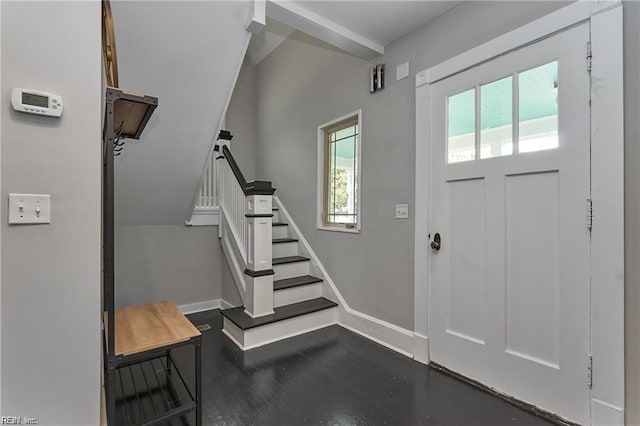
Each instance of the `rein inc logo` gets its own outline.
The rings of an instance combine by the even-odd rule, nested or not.
[[[0,416],[0,425],[34,425],[38,424],[37,419],[33,417],[23,416]]]

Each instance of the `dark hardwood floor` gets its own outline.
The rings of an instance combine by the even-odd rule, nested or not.
[[[390,350],[341,327],[335,326],[245,352],[240,351],[221,331],[222,319],[218,310],[189,315],[194,325],[209,324],[211,329],[203,332],[202,364],[203,370],[203,425],[494,425],[545,425],[550,423],[499,398]],[[193,358],[190,347],[176,354],[177,363],[191,372]],[[174,420],[173,425],[194,424],[192,419]]]

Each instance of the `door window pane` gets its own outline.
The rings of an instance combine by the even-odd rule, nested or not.
[[[524,153],[556,148],[558,147],[558,62],[554,61],[519,74],[519,152]]]
[[[480,158],[489,158],[507,155],[511,155],[513,151],[513,134],[512,123],[513,119],[512,82],[512,77],[510,76],[500,80],[490,83],[481,86],[480,91],[481,106],[480,115],[481,128],[480,139]]]
[[[471,89],[448,98],[448,163],[452,163],[475,160],[475,89]]]

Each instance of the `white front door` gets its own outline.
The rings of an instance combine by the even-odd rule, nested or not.
[[[587,220],[587,205],[590,195],[590,81],[585,58],[590,31],[586,23],[433,84],[431,96],[432,126],[431,133],[430,238],[437,243],[431,251],[430,272],[430,360],[500,391],[576,422],[590,423],[590,393],[588,381],[588,358],[590,351],[590,231]]]

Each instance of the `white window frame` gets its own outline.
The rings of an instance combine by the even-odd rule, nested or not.
[[[526,25],[417,74],[416,79],[416,139],[415,212],[414,321],[415,325],[414,360],[429,363],[429,314],[428,310],[429,290],[429,228],[429,217],[430,109],[430,86],[438,81],[584,22],[588,22],[591,30],[591,46],[593,54],[591,65],[591,79],[599,83],[592,89],[591,110],[592,198],[597,209],[593,222],[591,251],[591,351],[593,382],[591,393],[591,424],[624,424],[625,395],[624,354],[624,198],[623,190],[624,137],[622,5],[620,1],[589,0],[576,2]],[[576,49],[587,49],[577,45]]]
[[[362,134],[362,110],[358,109],[328,122],[318,126],[317,135],[317,217],[317,229],[329,231],[350,233],[355,234],[359,233],[361,229],[361,208],[362,188],[361,184],[362,168],[361,164]],[[324,186],[325,178],[325,130],[330,127],[356,116],[358,121],[358,135],[356,151],[356,161],[357,173],[356,177],[357,187],[357,191],[355,203],[356,207],[356,223],[354,228],[348,228],[343,225],[326,225],[323,220],[324,206],[324,196],[325,190]]]

